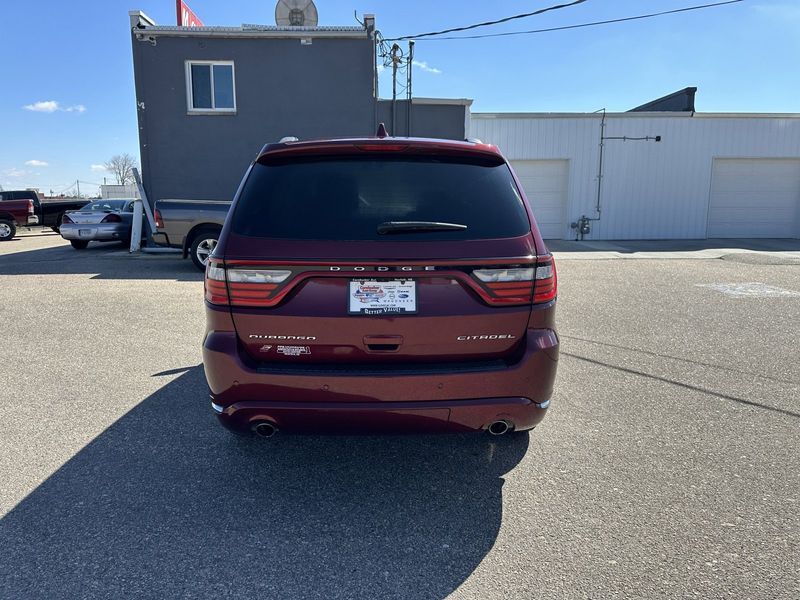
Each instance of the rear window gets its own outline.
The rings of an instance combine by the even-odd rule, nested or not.
[[[123,210],[129,201],[126,200],[104,200],[100,201],[89,203],[79,209],[82,211],[112,211]]]
[[[231,223],[234,233],[252,237],[315,240],[449,240],[488,239],[522,236],[530,231],[530,224],[522,201],[507,164],[459,159],[420,157],[391,157],[369,155],[361,157],[339,157],[328,159],[303,159],[255,165],[242,191]],[[381,223],[397,221],[441,222],[467,225],[463,231],[436,231],[380,235],[376,230]]]

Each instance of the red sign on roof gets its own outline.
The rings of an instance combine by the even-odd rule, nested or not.
[[[203,26],[202,22],[191,9],[183,0],[176,0],[177,20],[177,26],[198,27]]]

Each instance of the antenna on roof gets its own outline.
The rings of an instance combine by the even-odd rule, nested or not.
[[[276,25],[283,27],[316,27],[318,24],[318,13],[313,0],[278,0],[275,10],[275,17]]]
[[[384,123],[380,123],[377,130],[376,137],[377,137],[382,139],[387,137],[388,135],[386,128]]]

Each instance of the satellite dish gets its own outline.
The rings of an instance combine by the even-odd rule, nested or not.
[[[279,0],[276,6],[275,13],[276,25],[283,27],[316,27],[318,23],[318,13],[313,0]]]

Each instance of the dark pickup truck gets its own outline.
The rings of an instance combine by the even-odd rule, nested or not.
[[[0,204],[0,242],[11,240],[16,234],[17,228],[22,226],[27,227],[39,224],[39,219],[34,213],[34,205],[32,200],[10,200]]]
[[[0,212],[4,210],[7,202],[22,201],[31,201],[34,209],[34,215],[38,217],[38,224],[44,227],[49,227],[58,233],[61,222],[64,213],[71,210],[78,210],[86,204],[86,200],[82,199],[66,200],[42,200],[35,191],[27,190],[21,190],[19,191],[0,191]]]

